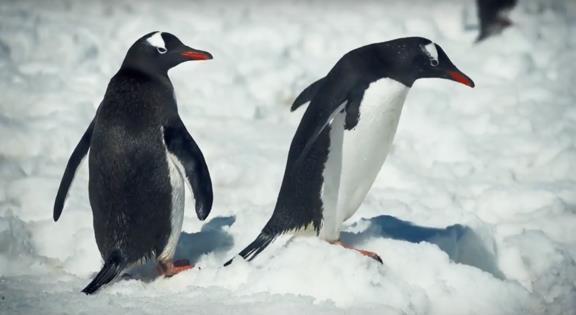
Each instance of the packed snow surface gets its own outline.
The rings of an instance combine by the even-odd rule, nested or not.
[[[0,5],[0,313],[5,314],[177,314],[487,314],[576,314],[576,66],[576,3],[572,1],[522,0],[510,15],[516,24],[497,37],[473,45],[477,33],[473,0],[307,1],[53,1],[1,0]],[[102,264],[94,239],[87,189],[87,164],[81,165],[59,222],[52,222],[52,205],[67,159],[93,116],[111,76],[116,72],[129,46],[139,37],[152,31],[170,31],[191,47],[212,52],[214,60],[184,63],[171,71],[182,119],[204,152],[213,178],[215,197],[214,208],[205,223],[197,220],[188,190],[184,225],[176,256],[190,259],[198,267],[170,278],[146,278],[144,269],[133,273],[144,280],[121,280],[90,297],[79,293]],[[384,264],[314,238],[279,239],[251,263],[238,259],[226,269],[222,264],[253,240],[271,215],[282,178],[289,145],[303,111],[290,113],[289,104],[304,87],[324,75],[346,51],[370,43],[416,35],[430,38],[444,48],[455,64],[477,82],[475,90],[446,80],[419,80],[408,96],[391,153],[360,210],[345,223],[342,241],[379,253]]]

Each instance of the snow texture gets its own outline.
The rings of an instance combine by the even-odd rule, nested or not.
[[[477,32],[473,0],[300,1],[55,1],[3,0],[0,4],[0,314],[156,314],[160,313],[227,314],[576,314],[576,94],[575,89],[576,1],[522,0],[510,15],[515,24],[501,35],[473,45]],[[89,297],[79,292],[102,264],[94,239],[87,189],[87,164],[80,167],[59,223],[52,222],[52,206],[67,159],[93,116],[111,76],[116,72],[130,44],[150,31],[170,31],[191,47],[212,52],[215,60],[185,63],[171,71],[182,119],[203,150],[213,177],[216,203],[207,222],[198,222],[187,190],[186,213],[176,258],[188,258],[198,267],[171,278],[120,281]],[[324,75],[341,55],[357,46],[412,35],[425,36],[442,46],[457,66],[477,82],[475,90],[446,80],[419,80],[408,96],[391,154],[359,211],[345,223],[342,240],[380,254],[384,264],[314,238],[279,239],[250,264],[238,259],[226,269],[220,265],[253,240],[270,216],[281,182],[290,141],[303,111],[289,112],[290,103],[304,87]]]

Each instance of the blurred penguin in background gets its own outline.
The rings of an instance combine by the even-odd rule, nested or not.
[[[517,3],[517,0],[476,0],[477,4],[477,10],[480,28],[480,32],[476,42],[480,42],[490,36],[499,34],[506,28],[512,25],[512,21],[508,18],[511,11]]]

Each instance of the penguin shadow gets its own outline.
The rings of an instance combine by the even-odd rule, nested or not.
[[[195,264],[203,254],[212,253],[224,253],[231,249],[234,243],[233,238],[224,228],[231,226],[236,220],[235,216],[229,216],[227,217],[215,217],[201,227],[201,232],[193,233],[182,232],[176,248],[175,259],[187,259],[191,264]]]
[[[498,268],[495,255],[488,248],[476,232],[467,226],[458,224],[449,226],[445,228],[434,228],[415,225],[410,222],[401,220],[391,216],[383,215],[368,219],[369,225],[365,230],[358,233],[346,232],[341,232],[341,240],[346,243],[353,245],[375,237],[381,237],[406,241],[414,243],[426,242],[434,244],[447,254],[451,260],[455,262],[472,266],[489,273],[499,279],[505,279],[504,275]]]
[[[175,251],[174,260],[187,259],[194,266],[201,256],[208,253],[224,253],[231,249],[234,243],[232,236],[227,232],[225,228],[232,225],[236,220],[235,216],[229,216],[227,217],[216,217],[204,224],[199,232],[193,233],[181,232],[179,240]],[[131,268],[121,277],[126,280],[133,279],[149,282],[159,277],[156,262],[149,262]]]

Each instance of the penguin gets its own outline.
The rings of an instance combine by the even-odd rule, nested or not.
[[[94,278],[81,292],[91,294],[120,275],[122,271],[132,266],[149,261],[156,261],[162,275],[170,276],[192,267],[188,261],[173,261],[174,252],[181,232],[184,210],[184,182],[188,182],[191,187],[198,219],[203,220],[209,215],[213,201],[212,183],[207,165],[200,149],[187,130],[179,116],[173,86],[168,76],[168,70],[185,61],[213,59],[210,53],[188,47],[175,36],[166,32],[152,32],[138,39],[129,49],[119,70],[110,80],[103,99],[93,119],[70,156],[55,199],[53,218],[56,222],[61,215],[67,194],[78,166],[89,151],[89,199],[93,214],[93,222],[95,237],[104,265]]]
[[[517,0],[477,0],[477,11],[480,27],[480,32],[475,42],[479,42],[490,36],[498,34],[502,32],[506,28],[513,24],[509,17],[510,11],[514,8],[517,3]]]
[[[475,86],[473,81],[453,64],[440,46],[427,39],[419,37],[408,37],[364,46],[348,52],[335,65],[326,76],[311,84],[297,96],[291,108],[292,111],[309,102],[291,143],[283,179],[273,214],[256,239],[238,254],[249,262],[281,234],[317,236],[330,243],[353,249],[339,240],[341,225],[357,211],[373,183],[389,152],[398,124],[406,96],[416,80],[422,78],[440,78],[452,80],[471,87]],[[362,254],[383,262],[377,254],[366,250],[354,249]],[[224,264],[229,265],[234,258]]]

